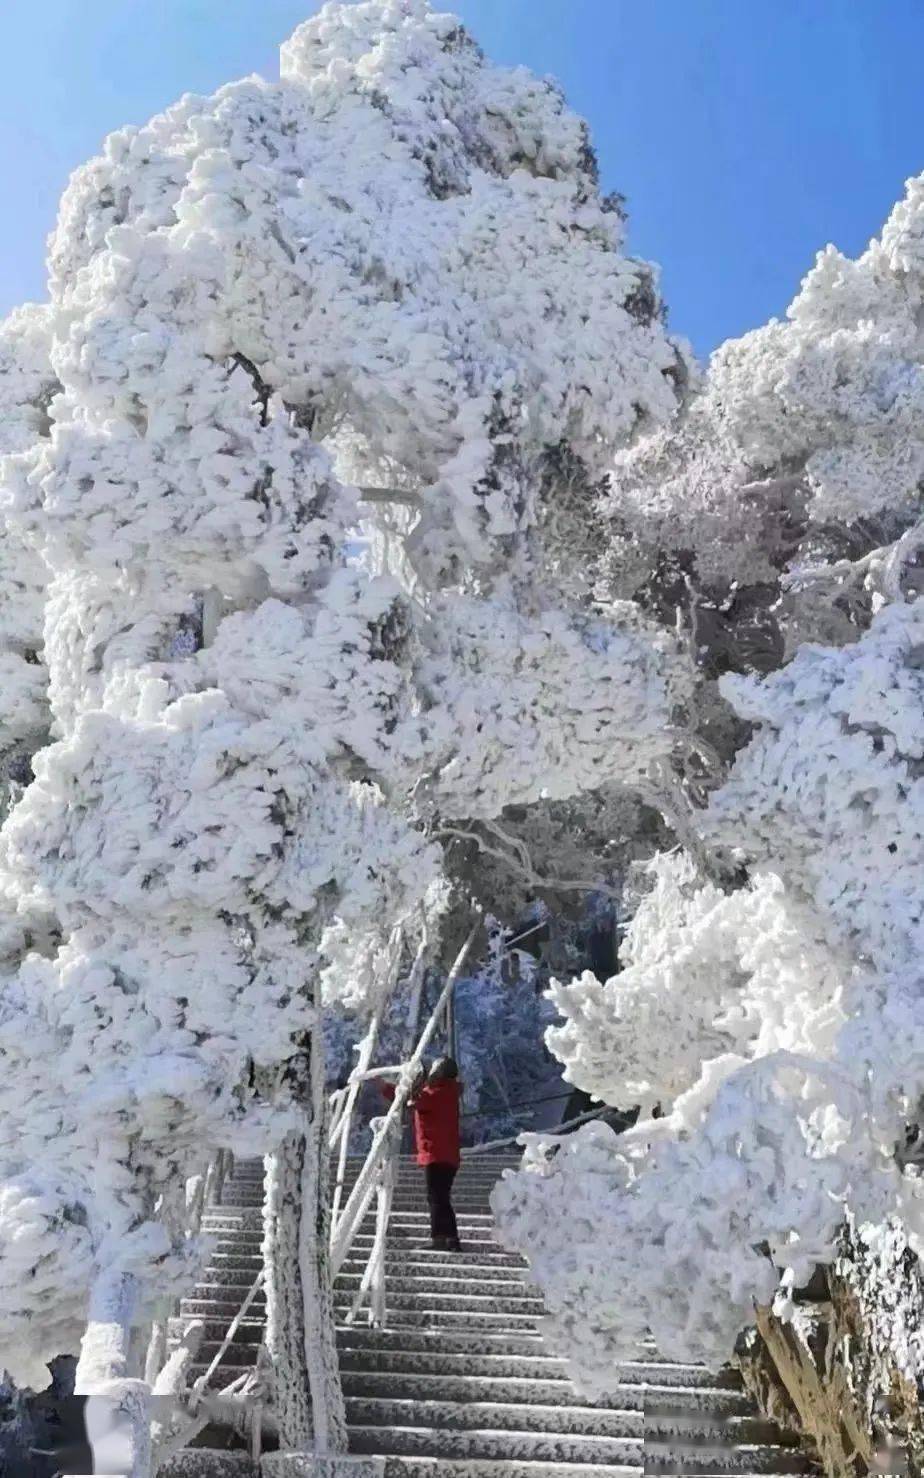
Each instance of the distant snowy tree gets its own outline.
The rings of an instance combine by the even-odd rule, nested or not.
[[[321,1242],[320,1010],[340,998],[361,1012],[389,985],[380,968],[395,936],[410,941],[457,833],[491,826],[504,808],[637,781],[671,751],[686,677],[673,640],[624,605],[602,620],[573,576],[583,517],[579,499],[629,436],[670,416],[687,373],[683,351],[664,332],[650,270],[621,253],[622,217],[599,195],[585,129],[549,83],[489,65],[456,21],[415,0],[329,5],[284,45],[280,83],[249,78],[205,99],[189,96],[145,127],[118,132],[68,186],[50,250],[50,379],[9,377],[33,429],[2,463],[4,524],[48,569],[43,621],[53,735],[0,837],[4,979],[0,989],[4,1138],[0,1151],[0,1355],[24,1379],[83,1336],[77,1389],[121,1402],[134,1423],[133,1476],[151,1465],[138,1335],[193,1269],[198,1250],[181,1217],[184,1183],[217,1148],[276,1152],[268,1179],[269,1335],[282,1440],[295,1448],[311,1441],[308,1385],[331,1396],[320,1444],[342,1443]],[[364,566],[351,557],[358,523],[372,552]],[[45,383],[57,386],[48,427],[39,423]]]
[[[23,542],[6,522],[0,500],[0,818],[31,777],[31,754],[46,739],[49,721],[46,668],[42,659],[44,599],[47,572],[40,556]],[[51,310],[30,304],[10,315],[0,326],[0,455],[25,450],[38,438],[50,435],[50,404],[57,386],[50,362]]]
[[[831,1256],[848,1208],[861,1222],[900,1216],[914,1248],[924,1250],[921,1180],[903,1150],[923,1101],[921,908],[924,671],[920,576],[922,470],[916,460],[915,408],[924,382],[920,241],[924,185],[919,179],[857,263],[823,252],[787,318],[719,350],[675,432],[661,432],[620,458],[607,496],[614,535],[607,556],[614,587],[672,622],[680,610],[700,676],[690,711],[702,748],[702,769],[684,776],[688,854],[656,859],[627,936],[624,971],[603,984],[589,974],[551,992],[563,1019],[548,1037],[570,1080],[618,1105],[631,1099],[666,1110],[615,1139],[599,1128],[579,1132],[551,1159],[536,1144],[526,1173],[509,1179],[495,1198],[505,1238],[529,1254],[582,1381],[604,1388],[615,1379],[614,1362],[650,1327],[664,1353],[722,1364],[757,1300],[768,1301],[783,1274],[798,1286]],[[748,638],[749,618],[770,635],[758,650]]]

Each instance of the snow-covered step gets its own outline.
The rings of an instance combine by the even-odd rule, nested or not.
[[[365,1306],[350,1326],[345,1321],[372,1247],[375,1216],[370,1207],[334,1287],[337,1342],[347,1406],[351,1453],[383,1462],[385,1478],[589,1478],[746,1477],[803,1472],[802,1456],[782,1441],[774,1426],[759,1419],[737,1373],[664,1360],[650,1341],[639,1340],[637,1357],[613,1369],[613,1388],[604,1399],[587,1399],[570,1383],[567,1365],[542,1338],[544,1304],[523,1260],[494,1242],[489,1193],[512,1159],[461,1172],[454,1196],[465,1251],[458,1254],[432,1250],[422,1172],[410,1161],[403,1163],[386,1248],[386,1328],[370,1328]],[[262,1265],[262,1168],[257,1161],[236,1167],[220,1206],[209,1207],[203,1224],[214,1238],[204,1278],[169,1329],[173,1344],[192,1316],[206,1323],[194,1377],[217,1355],[230,1323]],[[231,1380],[253,1366],[264,1332],[265,1295],[260,1291],[220,1362],[222,1380]],[[358,1164],[350,1162],[344,1195],[355,1181]],[[210,1478],[211,1469],[195,1467],[195,1478]]]
[[[395,1312],[421,1308],[458,1313],[462,1312],[500,1314],[537,1319],[544,1316],[544,1306],[542,1300],[531,1294],[523,1287],[514,1286],[502,1293],[491,1290],[474,1292],[464,1279],[454,1280],[422,1279],[419,1286],[412,1280],[396,1280],[388,1288],[388,1318]],[[334,1302],[341,1302],[359,1286],[359,1278],[338,1278],[334,1286]]]
[[[359,1426],[349,1428],[350,1452],[383,1455],[423,1455],[441,1458],[521,1459],[537,1462],[605,1463],[636,1467],[642,1462],[643,1441],[641,1437],[612,1438],[595,1436],[576,1436],[566,1432],[544,1432],[488,1429],[452,1430],[423,1426],[403,1427]]]
[[[647,1439],[653,1444],[661,1443],[678,1446],[732,1440],[737,1444],[780,1446],[779,1433],[774,1423],[748,1410],[744,1413],[733,1414],[716,1409],[711,1402],[698,1409],[676,1410],[672,1401],[670,1414],[658,1414],[658,1398],[648,1389],[644,1403]]]
[[[447,1254],[437,1254],[432,1247],[429,1231],[422,1227],[414,1233],[403,1228],[395,1232],[386,1254],[396,1258],[405,1255],[447,1256]],[[478,1262],[485,1256],[499,1255],[499,1245],[491,1239],[490,1235],[475,1234],[470,1230],[460,1226],[460,1236],[462,1240],[462,1252],[449,1254],[453,1259],[468,1257]],[[371,1233],[361,1232],[353,1243],[353,1255],[369,1255],[373,1240]]]
[[[466,1276],[492,1278],[522,1278],[527,1270],[525,1264],[514,1254],[490,1250],[497,1246],[491,1242],[484,1242],[484,1251],[475,1250],[469,1242],[461,1253],[432,1249],[428,1238],[424,1247],[414,1248],[401,1244],[401,1251],[395,1246],[385,1252],[385,1270],[403,1271],[410,1275],[414,1273],[440,1272],[464,1269]],[[345,1272],[353,1266],[365,1267],[373,1243],[371,1238],[363,1245],[354,1244],[354,1250],[342,1265]]]
[[[752,1404],[744,1392],[709,1388],[669,1389],[638,1383],[621,1385],[601,1400],[578,1395],[568,1379],[534,1375],[530,1378],[483,1375],[446,1375],[343,1368],[343,1386],[346,1396],[467,1402],[506,1402],[518,1404],[569,1405],[576,1403],[593,1408],[641,1411],[668,1393],[675,1413],[680,1409],[693,1416],[701,1415],[711,1422],[751,1417]]]
[[[238,1346],[230,1348],[221,1359],[216,1369],[220,1372],[222,1384],[229,1383],[242,1374],[252,1371],[255,1365],[258,1346]],[[203,1345],[199,1350],[197,1363],[191,1367],[190,1381],[194,1380],[210,1366],[220,1347],[217,1343]]]
[[[644,1448],[645,1473],[655,1475],[689,1475],[704,1478],[708,1475],[734,1475],[739,1478],[743,1475],[802,1474],[810,1471],[810,1464],[798,1449],[776,1445],[736,1443],[731,1435],[725,1442],[707,1440],[700,1443],[686,1443],[650,1441],[646,1433]]]
[[[491,1352],[533,1354],[538,1350],[549,1356],[540,1335],[535,1333],[514,1333],[508,1330],[493,1333],[481,1331],[464,1330],[435,1333],[424,1331],[374,1329],[361,1325],[339,1326],[337,1333],[338,1340],[344,1345],[355,1349],[367,1348],[382,1352],[449,1354],[481,1353],[488,1356]],[[549,1357],[555,1359],[555,1364],[564,1369],[564,1361],[557,1357]]]
[[[515,1299],[519,1304],[526,1300],[543,1309],[542,1301],[534,1288],[513,1276],[506,1279],[492,1277],[488,1270],[480,1269],[474,1272],[468,1267],[454,1272],[449,1266],[435,1272],[407,1272],[387,1278],[388,1302],[396,1295],[408,1293],[420,1293],[445,1294],[482,1299]],[[337,1287],[351,1290],[360,1287],[362,1273],[356,1272],[343,1271],[336,1280]],[[477,1287],[477,1295],[471,1291]]]
[[[575,1435],[568,1432],[484,1428],[446,1429],[421,1427],[351,1427],[349,1433],[351,1452],[385,1455],[434,1456],[446,1460],[465,1458],[594,1464],[637,1468],[643,1463],[644,1442],[642,1437],[608,1437]]]
[[[211,1232],[242,1228],[262,1231],[262,1208],[258,1206],[235,1206],[222,1204],[210,1207],[203,1217],[203,1230]],[[424,1208],[419,1211],[400,1211],[393,1214],[391,1223],[400,1240],[400,1233],[421,1236],[429,1229],[429,1214]],[[493,1227],[493,1219],[490,1213],[462,1212],[457,1218],[462,1236],[467,1229],[472,1233],[481,1233],[484,1240],[489,1240],[488,1235]],[[375,1224],[374,1207],[363,1219],[367,1231],[371,1232]]]
[[[538,1328],[534,1317],[508,1313],[473,1312],[465,1309],[452,1310],[425,1306],[417,1308],[389,1308],[388,1324],[391,1329],[400,1330],[407,1328],[446,1329],[461,1328],[490,1331],[511,1328],[517,1330],[534,1331]],[[334,1309],[339,1316],[346,1316],[352,1306],[347,1302],[338,1302],[335,1297]]]
[[[208,1318],[230,1321],[240,1312],[242,1298],[222,1298],[213,1286],[204,1297],[200,1299],[201,1285],[192,1297],[180,1299],[180,1316],[186,1320]],[[250,1306],[255,1318],[258,1313],[262,1318],[267,1302],[258,1295]]]
[[[385,1465],[385,1478],[641,1478],[642,1470],[640,1464],[597,1464],[522,1460],[518,1459],[477,1458],[473,1457],[461,1459],[423,1456],[388,1456]]]
[[[442,1402],[423,1399],[382,1399],[359,1397],[348,1399],[346,1404],[348,1421],[351,1427],[387,1426],[398,1428],[420,1425],[447,1431],[489,1430],[494,1431],[521,1430],[640,1439],[644,1436],[644,1420],[640,1411],[604,1410],[579,1406],[478,1402]]]
[[[350,1345],[341,1340],[341,1368],[356,1371],[372,1370],[416,1374],[474,1375],[486,1374],[508,1377],[568,1380],[566,1364],[556,1357],[545,1354],[496,1353],[480,1356],[475,1349],[462,1353],[447,1353],[392,1350]],[[665,1366],[649,1362],[622,1362],[614,1373],[614,1388],[628,1384],[651,1386],[673,1385],[683,1389],[724,1390],[730,1387],[718,1383],[711,1373],[696,1366]],[[350,1336],[364,1331],[351,1329]]]
[[[258,1259],[248,1262],[218,1262],[213,1259],[203,1271],[202,1277],[205,1284],[241,1287],[245,1289],[251,1287],[262,1266],[262,1260]]]
[[[232,1338],[232,1345],[257,1345],[262,1341],[264,1325],[262,1320],[245,1320],[241,1321]],[[219,1317],[200,1316],[197,1321],[203,1323],[203,1343],[215,1342],[216,1346],[221,1343],[225,1336],[229,1321]],[[176,1339],[181,1337],[188,1319],[182,1315],[170,1320],[168,1326],[169,1337]]]
[[[259,1478],[259,1471],[248,1453],[196,1447],[182,1450],[173,1457],[164,1460],[158,1468],[158,1478]]]
[[[211,1301],[238,1308],[251,1291],[253,1280],[247,1280],[241,1283],[202,1282],[197,1285],[194,1300],[181,1299],[181,1308],[185,1309],[192,1301],[198,1304]],[[266,1298],[265,1290],[261,1288],[254,1294],[250,1305],[251,1309],[262,1312],[265,1306]]]
[[[386,1265],[403,1262],[407,1258],[458,1262],[460,1259],[478,1263],[486,1258],[499,1265],[516,1266],[522,1270],[526,1265],[513,1254],[503,1253],[489,1236],[465,1234],[462,1253],[447,1253],[432,1248],[429,1230],[422,1226],[416,1233],[404,1232],[395,1235],[386,1252]],[[214,1251],[225,1253],[239,1251],[259,1256],[262,1248],[263,1234],[260,1224],[241,1227],[224,1222],[219,1226],[204,1225],[203,1230],[214,1239]],[[373,1244],[372,1225],[371,1220],[368,1229],[359,1233],[354,1241],[350,1256],[352,1260],[366,1263]]]
[[[244,1370],[252,1370],[257,1361],[257,1351],[260,1345],[232,1345],[222,1356],[218,1368],[222,1374],[222,1384],[225,1380],[232,1380]],[[222,1346],[216,1341],[200,1346],[196,1369],[201,1373],[214,1359]]]

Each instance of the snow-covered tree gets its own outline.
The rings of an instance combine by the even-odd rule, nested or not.
[[[579,600],[580,497],[627,438],[670,415],[686,375],[684,353],[664,332],[650,269],[622,254],[622,218],[598,192],[585,129],[549,83],[489,65],[456,21],[416,0],[329,5],[284,45],[279,83],[250,78],[206,98],[188,97],[143,128],[118,132],[68,186],[50,249],[49,372],[15,341],[9,385],[27,427],[2,464],[4,530],[42,560],[48,693],[54,737],[0,836],[1,938],[0,1360],[34,1381],[46,1357],[82,1343],[77,1389],[119,1401],[133,1417],[135,1474],[150,1466],[139,1337],[193,1268],[198,1248],[182,1217],[183,1186],[218,1148],[276,1151],[268,1183],[269,1333],[283,1441],[301,1447],[311,1436],[304,1374],[324,1386],[332,1357],[319,1242],[322,1001],[368,1006],[387,985],[380,967],[395,939],[413,940],[443,865],[441,846],[504,810],[643,778],[676,742],[675,711],[686,690],[674,640],[621,607],[606,620]],[[335,1408],[320,1442],[342,1440]],[[357,525],[371,552],[355,563]]]
[[[0,818],[31,776],[30,756],[45,738],[48,730],[47,673],[42,659],[44,591],[47,574],[40,556],[5,526],[0,505]],[[37,439],[50,434],[49,405],[57,387],[50,363],[51,312],[47,306],[29,305],[12,313],[0,326],[0,455],[24,450]]]
[[[701,677],[690,710],[704,737],[704,784],[685,787],[694,852],[655,861],[627,937],[626,970],[603,984],[590,975],[552,990],[563,1021],[548,1037],[573,1081],[613,1103],[663,1104],[665,1117],[643,1119],[618,1140],[601,1127],[578,1132],[553,1159],[534,1146],[528,1169],[497,1192],[497,1210],[507,1238],[528,1251],[582,1379],[606,1387],[616,1359],[649,1327],[665,1352],[722,1363],[757,1300],[768,1301],[782,1276],[797,1287],[832,1254],[847,1209],[862,1222],[899,1216],[914,1247],[924,1248],[924,1213],[919,1176],[905,1151],[907,1127],[920,1117],[924,1086],[919,878],[922,866],[923,632],[919,599],[922,472],[916,460],[915,406],[924,378],[920,315],[924,285],[918,254],[924,182],[916,180],[869,251],[853,263],[828,249],[809,275],[787,318],[720,350],[675,432],[661,433],[620,458],[607,496],[615,534],[608,553],[610,577],[668,620],[683,612]],[[757,651],[736,619],[748,601],[777,639]]]

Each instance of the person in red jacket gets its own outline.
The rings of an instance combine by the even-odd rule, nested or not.
[[[434,1250],[462,1251],[451,1197],[452,1187],[460,1165],[460,1109],[461,1087],[458,1077],[458,1066],[452,1057],[441,1057],[434,1062],[429,1072],[413,1089],[409,1100],[413,1113],[413,1125],[417,1162],[425,1171],[430,1218],[431,1242]],[[380,1086],[388,1099],[394,1096],[394,1086],[383,1082]]]

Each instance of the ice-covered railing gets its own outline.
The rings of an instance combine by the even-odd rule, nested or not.
[[[386,1307],[385,1272],[385,1245],[396,1176],[396,1165],[400,1146],[402,1117],[427,1048],[447,1014],[453,991],[479,927],[480,920],[471,929],[452,966],[439,997],[408,1060],[400,1066],[396,1091],[387,1113],[375,1123],[372,1144],[345,1204],[341,1208],[347,1152],[353,1112],[360,1084],[368,1078],[381,1076],[386,1069],[369,1070],[379,1024],[376,1016],[360,1049],[359,1060],[347,1088],[335,1094],[332,1106],[335,1116],[330,1138],[331,1149],[338,1149],[338,1169],[331,1226],[330,1266],[332,1278],[338,1276],[372,1202],[376,1198],[376,1224],[372,1247],[347,1319],[351,1323],[368,1297],[371,1324],[384,1323]],[[424,972],[423,946],[416,957],[412,977],[412,995],[418,1000]]]
[[[157,1469],[189,1444],[211,1422],[217,1421],[249,1434],[252,1457],[258,1460],[262,1445],[263,1382],[259,1367],[216,1390],[209,1389],[216,1372],[264,1279],[262,1269],[231,1323],[224,1341],[204,1373],[190,1387],[188,1378],[204,1337],[202,1320],[190,1320],[176,1348],[168,1353],[168,1321],[180,1309],[177,1301],[167,1300],[140,1343],[144,1353],[144,1382],[151,1391],[144,1411],[148,1433],[146,1451]],[[156,1217],[175,1233],[180,1226],[188,1239],[198,1237],[206,1207],[220,1203],[224,1184],[233,1169],[233,1155],[222,1149],[209,1162],[204,1172],[191,1178],[161,1198]],[[125,1439],[114,1416],[113,1404],[103,1394],[89,1397],[84,1418],[96,1461],[110,1449],[120,1453],[119,1467],[126,1467],[121,1457]]]

